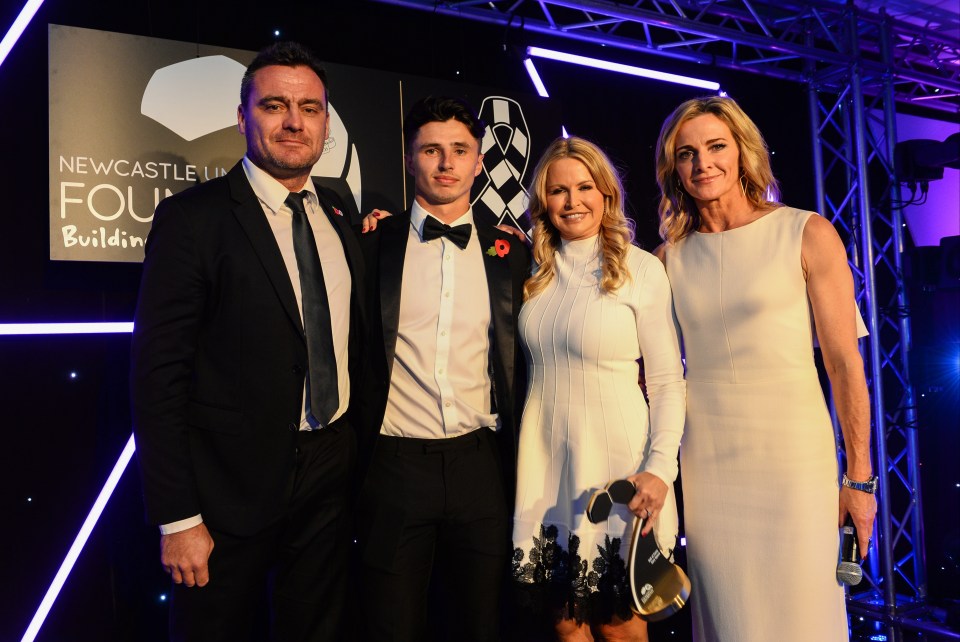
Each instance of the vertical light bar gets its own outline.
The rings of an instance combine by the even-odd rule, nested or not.
[[[8,54],[12,49],[27,26],[30,22],[44,0],[28,0],[0,43],[0,66]]]
[[[82,550],[128,464],[135,450],[134,436],[132,433],[128,441],[83,524],[22,638],[20,642],[33,642],[37,635]]]
[[[531,58],[525,58],[523,63],[539,95],[548,99],[549,95]]]
[[[527,47],[528,56],[537,57],[576,64],[587,67],[612,71],[629,75],[664,81],[682,85],[691,86],[710,90],[719,91],[720,87],[719,83],[696,78],[663,72],[573,54],[535,47]]]
[[[548,92],[533,62],[530,58],[525,58],[523,63],[539,95],[545,98],[549,98]],[[564,126],[562,126],[562,138],[569,138],[569,134]]]
[[[33,323],[11,324],[0,324],[0,336],[9,335],[54,335],[77,334],[98,334],[131,333],[133,328],[133,322],[98,322],[94,323]]]

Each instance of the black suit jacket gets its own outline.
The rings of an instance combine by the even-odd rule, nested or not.
[[[299,425],[307,357],[305,337],[293,288],[278,246],[258,200],[239,162],[228,174],[163,200],[157,209],[147,244],[132,343],[131,394],[134,428],[148,520],[161,525],[199,514],[214,528],[239,535],[253,534],[278,518],[289,492],[289,474],[293,469],[296,432]],[[356,207],[318,185],[319,198],[342,241],[353,281],[350,342],[351,374],[353,382],[363,319],[363,263],[359,245],[346,217],[333,215],[332,206],[352,215]]]
[[[522,286],[530,271],[530,251],[522,241],[489,225],[477,224],[475,228],[482,250],[491,307],[492,330],[491,357],[494,393],[501,425],[498,435],[503,463],[509,505],[512,507],[519,417],[525,394],[525,361],[518,342],[517,321],[522,301]],[[369,461],[384,416],[398,333],[402,278],[416,278],[416,274],[404,274],[404,262],[410,227],[410,215],[408,211],[381,221],[376,232],[364,234],[361,241],[367,272],[367,308],[371,333],[368,348],[369,361],[361,413],[360,456],[361,475]],[[509,252],[503,257],[486,253],[498,238],[509,243]]]

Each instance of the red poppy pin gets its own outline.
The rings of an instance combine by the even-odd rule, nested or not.
[[[342,211],[340,210],[334,206],[332,206],[332,209],[335,214],[342,217],[343,215]]]
[[[510,245],[508,241],[503,239],[497,239],[492,247],[491,247],[486,250],[486,254],[493,256],[504,257],[510,252]]]

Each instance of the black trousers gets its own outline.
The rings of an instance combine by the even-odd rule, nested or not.
[[[342,640],[341,620],[346,590],[346,578],[351,522],[348,498],[356,457],[356,435],[345,421],[339,420],[323,430],[299,433],[297,437],[296,467],[290,480],[292,493],[282,519],[257,535],[250,537],[237,537],[209,527],[215,545],[209,560],[210,582],[204,587],[174,586],[170,617],[170,638],[177,641],[225,641],[328,642]]]
[[[447,623],[444,639],[459,642],[499,640],[499,610],[510,539],[509,522],[495,434],[489,428],[481,428],[466,435],[437,441],[379,436],[369,471],[362,487],[358,509],[361,554],[363,607],[368,616],[362,619],[362,639],[369,642],[421,642],[427,638],[427,596],[432,574],[438,570],[446,599],[445,613],[429,613],[431,619],[443,617]]]

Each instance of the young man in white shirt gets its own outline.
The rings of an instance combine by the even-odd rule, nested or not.
[[[413,106],[404,123],[406,168],[415,181],[415,201],[407,212],[381,221],[376,232],[365,236],[371,328],[370,384],[364,388],[366,417],[361,438],[361,470],[364,474],[358,510],[364,607],[377,611],[362,623],[364,640],[425,640],[428,619],[442,616],[426,612],[430,580],[439,571],[448,600],[446,640],[498,640],[500,600],[510,545],[510,514],[513,498],[518,410],[523,394],[523,360],[517,340],[516,324],[531,260],[528,248],[512,236],[474,219],[470,190],[482,167],[481,143],[485,129],[471,108],[458,98],[428,97]]]

